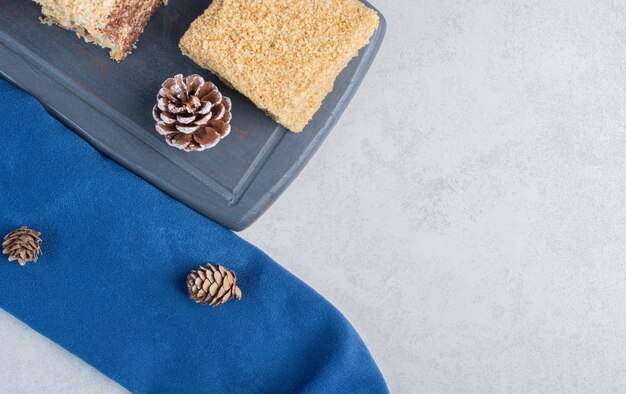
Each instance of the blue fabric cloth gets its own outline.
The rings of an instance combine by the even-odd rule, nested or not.
[[[0,260],[0,307],[87,362],[133,392],[175,392],[195,393],[298,392],[387,392],[386,384],[363,342],[344,317],[324,299],[253,246],[226,229],[191,210],[103,156],[47,114],[33,98],[0,79],[2,141],[0,147],[0,232],[4,234],[24,224],[42,232],[44,253],[39,262],[22,266]],[[192,302],[186,292],[186,274],[205,262],[218,262],[237,272],[244,299],[213,309]]]

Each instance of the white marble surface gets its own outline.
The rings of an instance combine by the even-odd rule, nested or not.
[[[421,0],[373,1],[387,17],[390,28],[382,51],[344,117],[303,173],[262,219],[242,234],[332,301],[355,324],[380,366],[393,393],[498,392],[626,392],[626,2],[622,0],[483,0],[479,1]],[[0,312],[0,392],[101,393],[123,390],[118,386],[6,314]]]

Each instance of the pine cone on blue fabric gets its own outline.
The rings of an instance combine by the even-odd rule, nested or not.
[[[6,235],[2,244],[3,249],[2,253],[9,256],[9,261],[13,261],[17,260],[20,265],[23,266],[28,262],[36,262],[39,256],[42,252],[40,245],[42,241],[40,237],[42,233],[24,226]]]
[[[219,264],[215,266],[209,263],[205,266],[200,267],[189,274],[187,280],[187,284],[190,297],[198,303],[214,306],[219,306],[227,302],[232,298],[241,299],[242,293],[240,289],[237,285],[237,278],[235,274],[232,270],[228,270]]]

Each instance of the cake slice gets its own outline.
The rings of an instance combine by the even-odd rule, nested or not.
[[[335,79],[348,63],[369,41],[379,24],[379,15],[358,0],[214,0],[202,16],[195,20],[180,41],[181,51],[198,64],[216,74],[225,82],[244,94],[256,105],[292,132],[301,132],[321,105],[324,98],[332,91]]]
[[[132,50],[149,19],[164,2],[164,0],[35,0],[42,8],[42,22],[49,24],[56,24],[66,29],[73,30],[88,42],[92,42],[109,49],[111,58],[117,61],[125,59]]]

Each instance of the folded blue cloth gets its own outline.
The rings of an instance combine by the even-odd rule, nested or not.
[[[226,229],[181,204],[103,156],[47,114],[33,98],[0,79],[2,141],[0,145],[0,233],[4,234],[24,224],[42,232],[44,253],[38,262],[22,266],[0,260],[0,307],[76,355],[133,392],[175,392],[195,393],[298,392],[387,392],[385,382],[365,346],[347,320],[324,299],[253,246]],[[207,262],[216,262],[236,271],[243,298],[214,309],[191,302],[186,290],[187,272]]]

